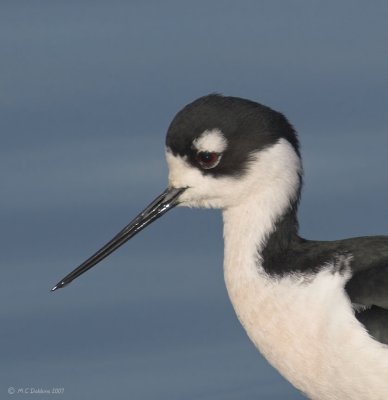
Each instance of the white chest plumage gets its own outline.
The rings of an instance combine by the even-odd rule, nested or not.
[[[351,305],[344,291],[344,287],[347,277],[327,266],[316,275],[304,276],[290,276],[279,279],[270,277],[260,268],[260,257],[257,252],[265,230],[270,229],[269,220],[263,218],[260,225],[260,215],[255,215],[253,219],[248,210],[253,208],[242,206],[224,211],[224,227],[225,249],[224,271],[227,290],[238,317],[251,340],[270,363],[291,382],[311,399],[324,400],[388,400],[388,347],[372,339],[354,316]]]

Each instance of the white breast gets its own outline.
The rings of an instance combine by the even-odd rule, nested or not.
[[[271,278],[261,269],[257,248],[264,230],[269,228],[260,216],[252,216],[250,204],[238,208],[225,210],[223,214],[224,218],[225,256],[224,265],[225,280],[229,295],[238,317],[251,340],[272,365],[294,385],[312,399],[323,400],[388,400],[388,347],[372,339],[354,316],[351,305],[344,291],[344,287],[347,277],[331,271],[329,266],[316,275],[308,277],[297,276],[278,279]]]

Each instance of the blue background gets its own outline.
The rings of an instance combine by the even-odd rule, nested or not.
[[[300,211],[301,233],[308,238],[327,239],[388,233],[387,112],[388,74],[388,6],[386,2],[341,1],[162,1],[0,1],[0,172],[1,176],[0,387],[0,398],[27,398],[21,394],[7,395],[8,387],[44,389],[65,388],[61,399],[196,399],[200,400],[303,399],[256,351],[237,321],[224,288],[222,268],[223,245],[220,211],[177,209],[154,224],[103,263],[65,289],[52,293],[49,288],[112,236],[167,186],[167,172],[164,156],[164,136],[170,120],[180,108],[197,97],[213,92],[249,98],[264,103],[286,114],[299,133],[305,165],[305,183]],[[55,396],[34,394],[36,400]]]

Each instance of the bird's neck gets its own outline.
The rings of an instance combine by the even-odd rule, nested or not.
[[[260,252],[260,256],[261,266],[265,272],[271,275],[280,275],[284,272],[289,270],[291,261],[288,256],[296,246],[298,246],[303,240],[298,235],[297,204],[291,204],[289,208],[275,223],[272,231],[266,238]]]
[[[302,183],[302,167],[300,158],[287,141],[280,141],[276,145],[258,154],[256,163],[252,164],[252,170],[246,175],[250,178],[244,182],[245,190],[242,196],[230,206],[223,209],[224,231],[224,263],[225,279],[235,280],[243,284],[244,279],[248,280],[266,276],[266,260],[280,253],[298,238],[297,210]]]
[[[250,268],[268,273],[267,267],[270,262],[285,253],[295,242],[300,240],[298,233],[297,211],[300,192],[300,177],[297,178],[299,184],[295,184],[292,189],[284,185],[284,190],[277,188],[252,195],[236,207],[223,210],[225,253],[225,268]]]
[[[272,291],[277,280],[266,271],[264,258],[268,249],[275,252],[288,244],[297,234],[297,224],[296,215],[299,187],[297,183],[301,179],[297,176],[293,184],[289,184],[269,186],[264,190],[253,193],[237,206],[223,210],[224,228],[224,278],[229,296],[238,317],[256,347],[272,362],[277,365],[278,354],[272,354],[279,335],[273,321],[279,321],[283,315],[281,311],[283,305],[276,301],[277,292]],[[281,293],[278,298],[283,298]]]

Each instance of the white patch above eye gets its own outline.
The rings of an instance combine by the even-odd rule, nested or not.
[[[210,130],[206,130],[197,138],[192,142],[193,146],[197,151],[204,152],[212,152],[221,153],[225,151],[228,145],[227,140],[223,134],[220,129],[214,129]]]

